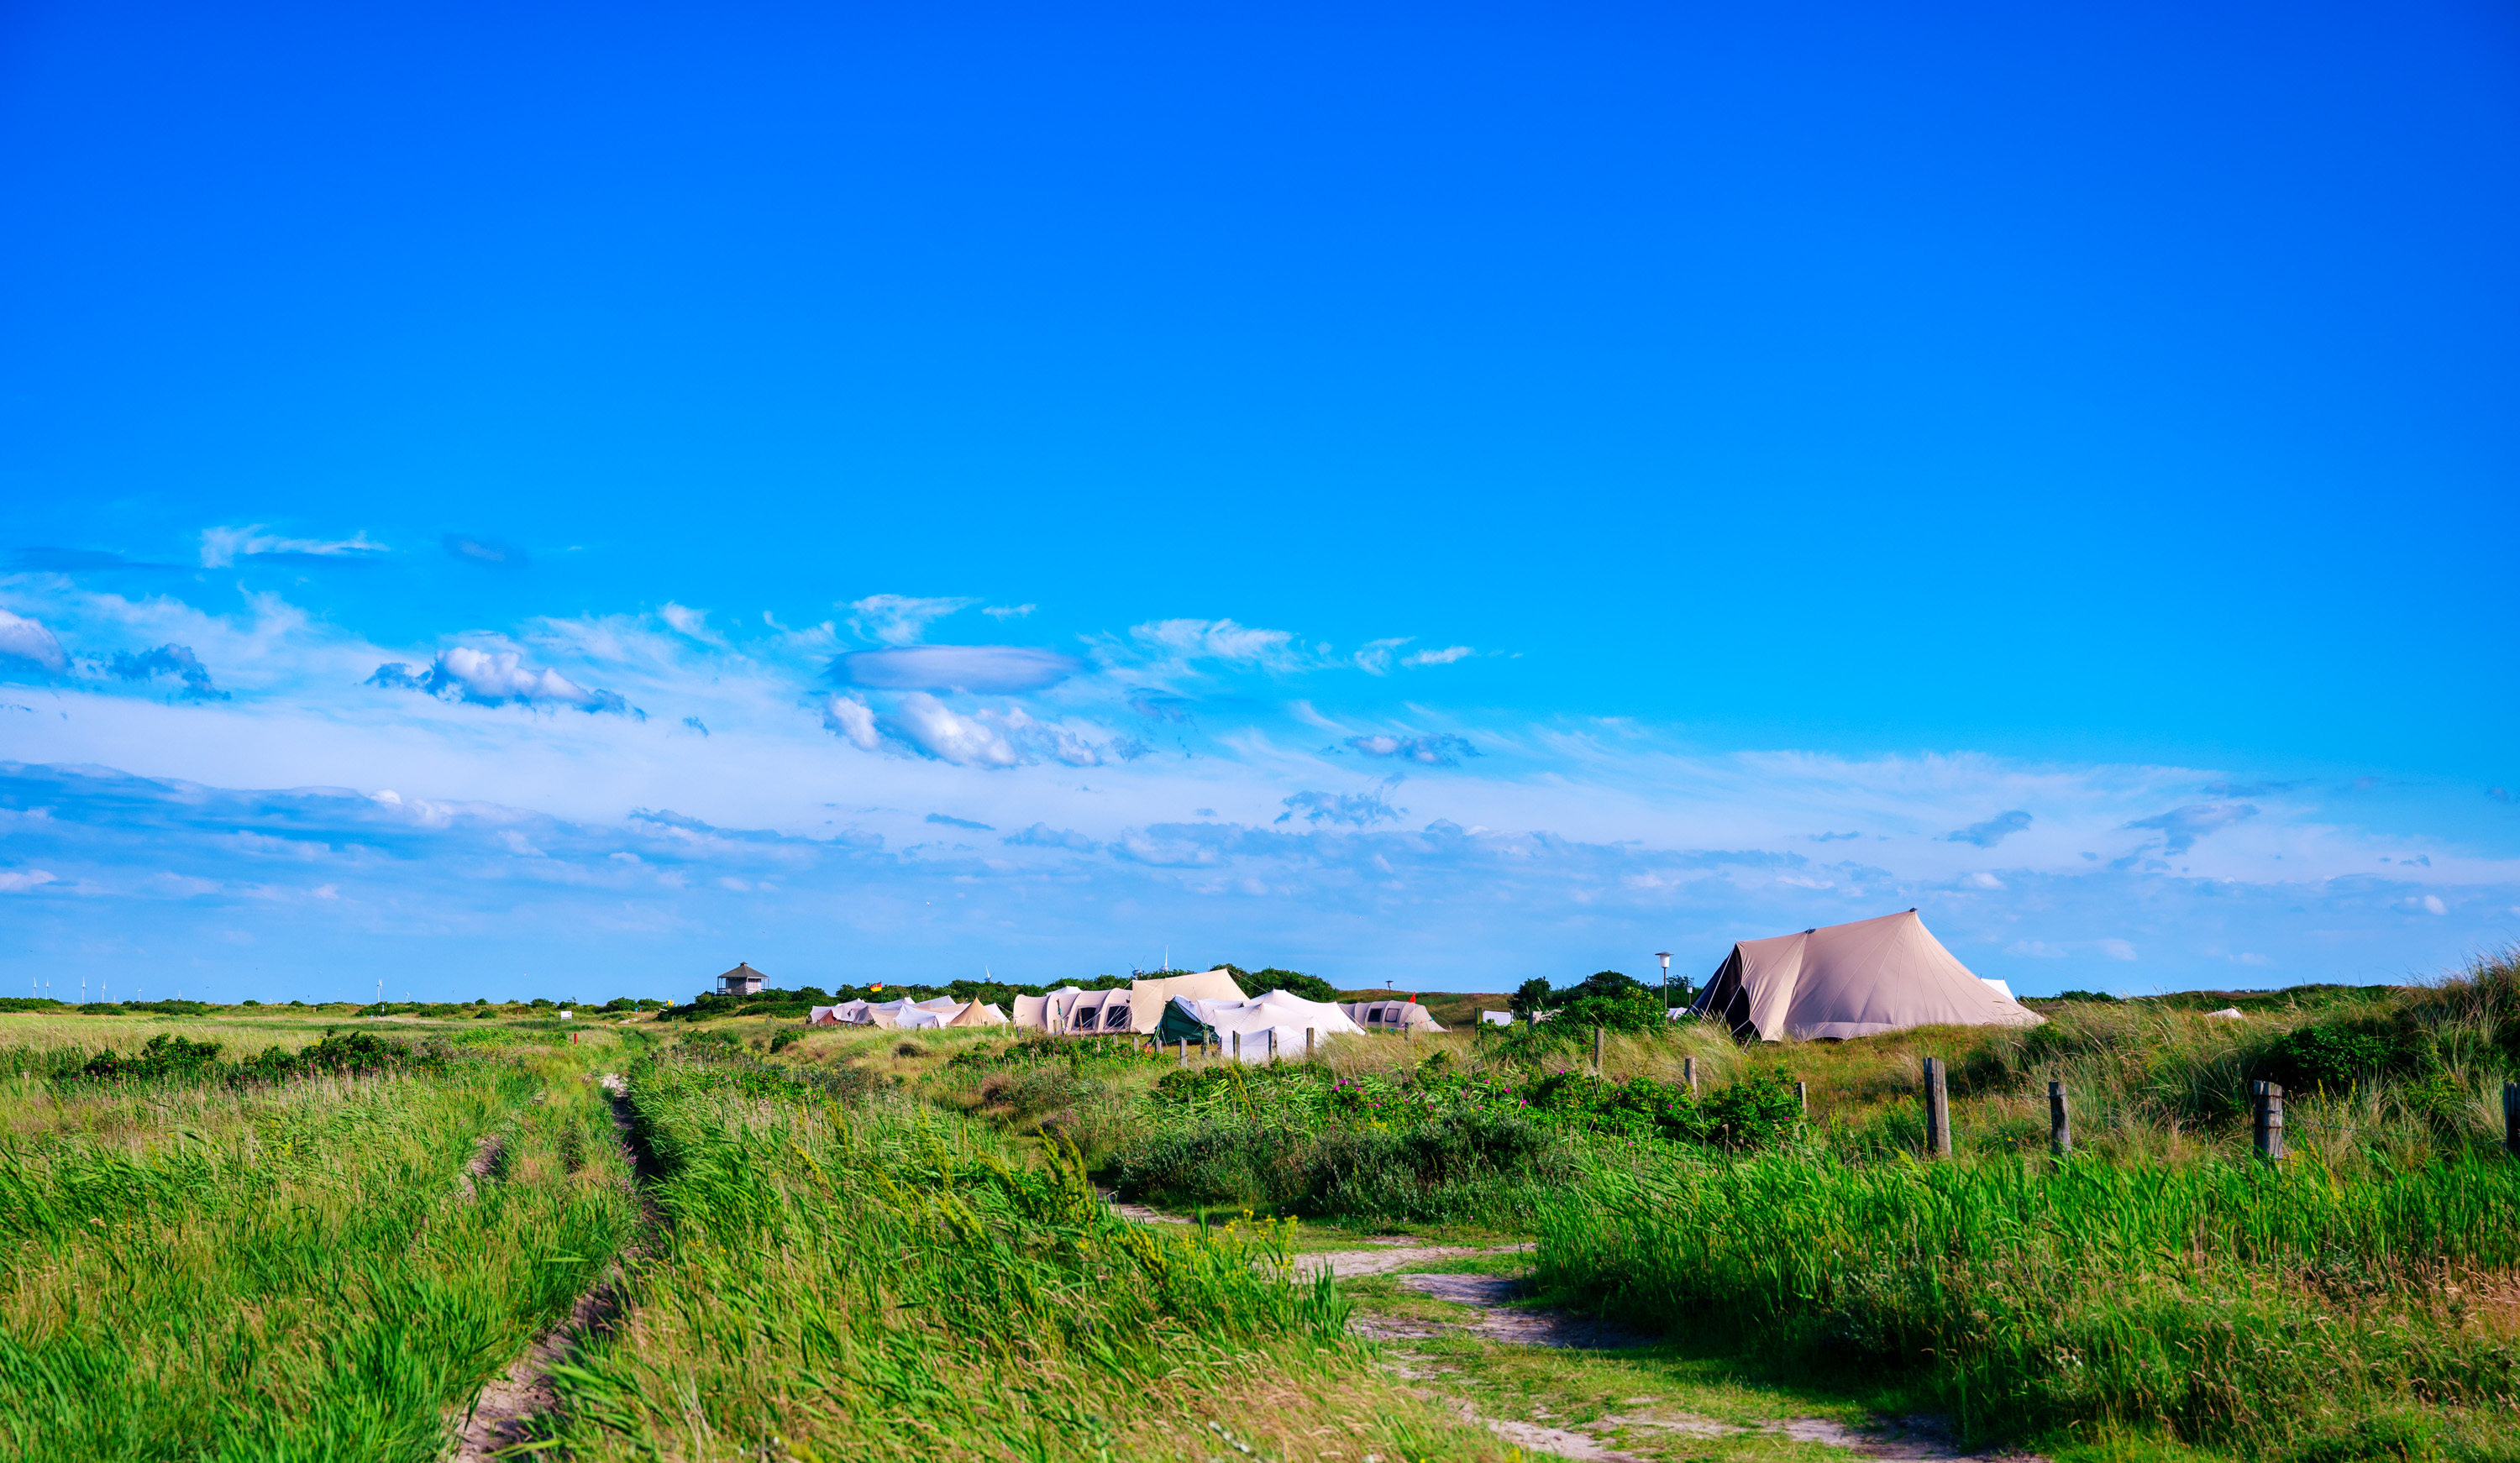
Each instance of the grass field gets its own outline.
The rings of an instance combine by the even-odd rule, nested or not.
[[[439,1072],[302,1080],[266,1087],[180,1082],[39,1082],[23,1071],[0,1088],[0,1445],[22,1458],[433,1458],[443,1454],[449,1417],[527,1341],[562,1315],[628,1235],[636,1211],[585,1047],[554,1047],[500,1062],[456,1063]],[[293,1022],[177,1022],[163,1027],[246,1047],[303,1044],[321,1032]],[[43,1050],[61,1024],[10,1016],[0,1026],[20,1048]]]
[[[2058,1459],[2520,1458],[2520,1168],[2500,1152],[2499,1086],[2520,1053],[2520,968],[2502,958],[2432,986],[2250,997],[2235,1022],[2189,1000],[2057,1003],[2035,1030],[1924,1030],[1857,1042],[1741,1045],[1698,1025],[1604,1040],[1597,1077],[1589,1033],[1541,1029],[1328,1042],[1316,1061],[1256,1070],[994,1031],[807,1030],[788,1020],[569,1019],[526,1008],[356,1019],[302,1008],[132,1015],[0,1014],[0,1455],[22,1459],[446,1457],[474,1396],[609,1272],[625,1309],[548,1368],[553,1399],[519,1455],[602,1458],[1498,1458],[1516,1450],[1461,1410],[1593,1422],[1649,1457],[1829,1457],[1834,1443],[1782,1440],[1759,1418],[1938,1414],[1961,1441],[2036,1447]],[[1610,1353],[1508,1344],[1455,1328],[1408,1353],[1449,1380],[1431,1392],[1345,1329],[1358,1302],[1408,1321],[1466,1311],[1392,1280],[1306,1281],[1290,1266],[1389,1228],[1478,1249],[1454,1264],[1524,1273],[1549,1296],[1661,1341]],[[2250,1157],[2243,1093],[2261,1076],[2287,1084],[2294,1158],[2273,1170]],[[1949,1064],[1958,1155],[1920,1160],[1919,1061]],[[1696,1453],[1626,1416],[1647,1395],[1708,1428]],[[1214,1222],[1152,1226],[1118,1219],[1098,1184]],[[2073,1092],[2076,1155],[2048,1154],[2048,1081]],[[648,1166],[636,1175],[614,1125],[626,1122]]]

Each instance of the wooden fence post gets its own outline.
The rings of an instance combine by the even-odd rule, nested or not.
[[[1795,1091],[1799,1108],[1807,1118],[1809,1109],[1807,1084],[1804,1080],[1796,1080],[1795,1085]]]
[[[1189,1051],[1189,1043],[1187,1038],[1181,1038],[1178,1042],[1179,1050],[1178,1065],[1183,1068],[1187,1068],[1190,1064]]]
[[[2051,1125],[2051,1151],[2058,1156],[2070,1155],[2072,1148],[2072,1138],[2067,1092],[2061,1081],[2051,1081],[2048,1085],[2048,1091]]]
[[[2520,1083],[2506,1082],[2503,1088],[2503,1105],[2506,1150],[2516,1156],[2520,1156]]]
[[[2279,1161],[2286,1157],[2283,1130],[2282,1087],[2273,1082],[2257,1081],[2250,1084],[2253,1100],[2255,1149],[2259,1156],[2270,1161]]]
[[[1238,1063],[1241,1057],[1241,1033],[1231,1034],[1233,1059]]]
[[[1926,1150],[1929,1157],[1950,1157],[1953,1151],[1945,1065],[1939,1058],[1927,1056],[1924,1060]]]
[[[1305,1059],[1308,1064],[1315,1060],[1316,1052],[1316,1028],[1306,1028]]]
[[[1697,1094],[1697,1079],[1696,1062],[1693,1057],[1684,1057],[1684,1080],[1692,1097]]]

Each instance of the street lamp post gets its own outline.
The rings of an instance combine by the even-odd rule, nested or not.
[[[1670,972],[1671,953],[1656,953],[1661,968],[1663,1005],[1667,1016],[1671,1003],[1671,979]]]

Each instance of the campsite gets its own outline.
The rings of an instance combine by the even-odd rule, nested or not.
[[[1983,1019],[1830,1037],[1734,1035],[1728,1008],[1797,1010],[1812,1021],[1972,996],[1912,917],[1737,945],[1683,1020],[1633,982],[1628,1024],[1578,1022],[1612,982],[1567,982],[1555,1011],[1448,1025],[1385,991],[1242,999],[1227,967],[1019,998],[1025,1023],[902,1025],[776,1015],[674,1021],[626,1001],[603,1008],[42,1007],[0,1013],[11,1122],[0,1430],[12,1456],[710,1457],[1267,1458],[2506,1457],[2520,1444],[2510,1274],[2520,1264],[2520,1165],[2506,1151],[2502,1085],[2520,1031],[2520,963],[2497,957],[2428,985],[1990,1003]],[[2286,1090],[2284,1159],[2257,1154],[2249,1092],[2271,1081]],[[1926,1058],[1946,1074],[1949,1156],[1929,1138]],[[2055,1152],[2048,1085],[2071,1094],[2071,1152]],[[1502,997],[1445,998],[1458,1012],[1507,1008]]]

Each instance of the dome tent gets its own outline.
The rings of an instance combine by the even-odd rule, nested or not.
[[[1736,944],[1690,1010],[1697,1016],[1724,1021],[1738,1040],[1841,1039],[1875,1035],[1928,1025],[2037,1025],[2045,1019],[1989,987],[1932,936],[1912,909],[1901,913]]]

